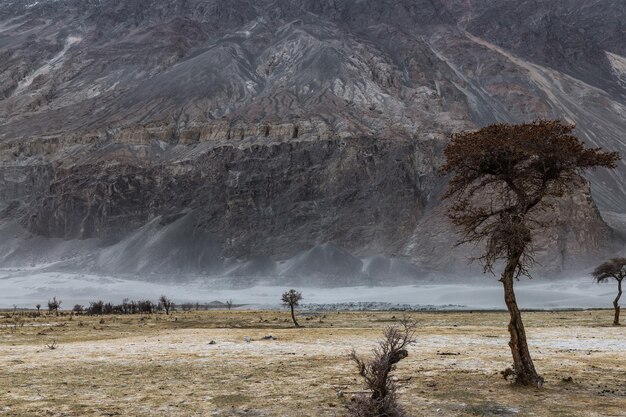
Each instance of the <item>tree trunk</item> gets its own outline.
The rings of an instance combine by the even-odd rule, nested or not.
[[[294,323],[295,327],[300,327],[300,326],[297,322],[295,316],[294,310],[294,306],[292,305],[290,306],[291,310],[291,316]]]
[[[510,315],[510,322],[508,328],[511,339],[509,343],[512,353],[516,378],[516,383],[521,385],[539,387],[543,385],[544,380],[536,371],[528,348],[524,326],[522,320],[521,314],[517,305],[516,299],[513,286],[515,277],[514,276],[521,254],[510,257],[504,272],[500,280],[503,284],[506,305]]]
[[[615,311],[614,321],[613,325],[620,325],[619,319],[620,315],[620,310],[619,301],[622,294],[622,281],[620,278],[618,281],[618,294],[613,303]]]

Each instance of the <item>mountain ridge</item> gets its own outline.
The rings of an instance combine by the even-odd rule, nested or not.
[[[0,188],[0,222],[22,224],[18,240],[31,235],[47,238],[96,239],[103,245],[120,244],[155,219],[179,218],[190,211],[198,214],[200,230],[215,237],[203,255],[222,265],[225,259],[286,261],[328,244],[359,257],[381,256],[415,264],[416,270],[464,270],[468,249],[452,249],[448,261],[437,255],[453,244],[456,236],[445,220],[440,194],[445,182],[436,172],[449,134],[497,122],[516,123],[541,118],[560,118],[578,125],[577,134],[590,145],[625,152],[626,92],[619,66],[626,53],[619,23],[625,12],[610,1],[598,1],[595,8],[581,0],[502,2],[448,0],[444,1],[264,0],[158,2],[106,0],[98,1],[59,0],[37,2],[26,0],[0,4]],[[604,224],[585,186],[570,201],[576,210],[560,209],[571,225],[556,224],[539,238],[539,254],[546,271],[585,266],[618,248],[615,234]],[[626,213],[626,165],[621,161],[617,170],[589,174],[594,199],[614,227]]]

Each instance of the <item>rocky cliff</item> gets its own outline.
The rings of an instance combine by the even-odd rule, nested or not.
[[[615,1],[600,1],[592,7],[584,0],[531,1],[383,0],[190,0],[186,1],[94,0],[11,0],[0,6],[0,267],[52,263],[57,267],[114,273],[234,276],[244,283],[259,277],[294,281],[316,277],[326,283],[403,281],[465,267],[468,248],[450,249],[456,238],[439,199],[446,180],[436,175],[448,134],[494,122],[520,122],[540,118],[560,118],[577,123],[579,136],[592,145],[624,151],[626,120],[626,41],[623,29],[626,11]],[[582,266],[614,250],[617,235],[605,224],[584,183],[577,194],[560,204],[553,228],[538,237],[538,257],[544,269],[556,272]],[[626,167],[622,162],[617,171],[590,173],[591,191],[605,218],[620,226],[626,212]]]

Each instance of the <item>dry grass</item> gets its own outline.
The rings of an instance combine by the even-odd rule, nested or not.
[[[301,318],[302,329],[293,329],[287,312],[211,311],[141,316],[84,317],[0,317],[0,415],[17,416],[343,416],[342,402],[363,388],[347,355],[352,348],[366,355],[380,337],[382,329],[399,318],[399,313],[328,313]],[[542,390],[515,388],[501,378],[499,371],[510,365],[505,313],[411,313],[418,323],[417,343],[398,368],[400,399],[415,416],[626,416],[626,328],[609,326],[613,314],[609,311],[584,312],[541,312],[524,314],[536,365],[547,381]],[[260,340],[270,334],[278,340]],[[56,349],[47,348],[55,339]],[[347,393],[338,399],[337,391]],[[246,335],[254,341],[244,342]]]

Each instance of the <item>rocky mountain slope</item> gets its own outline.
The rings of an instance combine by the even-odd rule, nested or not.
[[[449,249],[457,237],[445,219],[439,197],[445,181],[436,174],[449,133],[495,122],[521,122],[540,118],[558,118],[577,123],[579,136],[589,144],[624,152],[626,124],[626,10],[619,2],[571,0],[540,1],[436,0],[213,0],[158,1],[132,0],[7,0],[0,7],[0,266],[17,266],[52,262],[58,267],[122,274],[203,274],[238,277],[243,283],[260,276],[296,281],[316,276],[323,281],[377,282],[418,277],[465,266],[468,248]],[[538,257],[545,270],[556,271],[582,266],[616,249],[616,234],[605,224],[584,185],[580,193],[559,205],[559,221],[538,239]],[[590,173],[593,196],[605,219],[613,226],[623,225],[626,212],[626,168],[623,161],[617,170]]]

